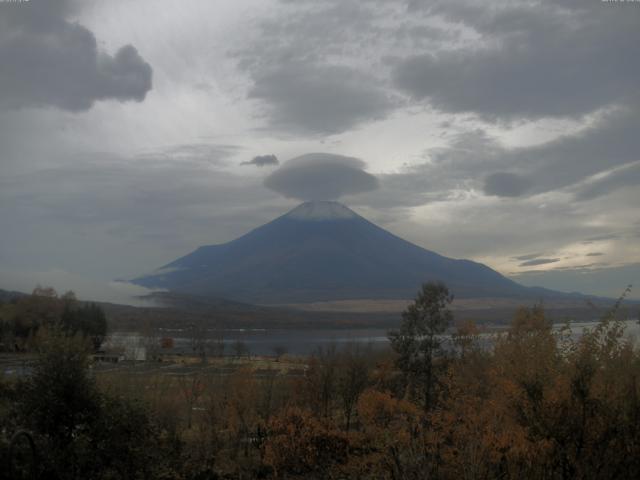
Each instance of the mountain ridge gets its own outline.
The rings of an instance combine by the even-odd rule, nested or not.
[[[339,202],[304,202],[285,214],[227,243],[201,247],[147,275],[136,278],[132,282],[142,286],[198,295],[213,295],[244,302],[270,304],[368,298],[392,299],[413,297],[423,282],[430,281],[443,281],[455,295],[464,298],[497,296],[502,297],[528,297],[563,296],[567,294],[522,286],[484,265],[470,260],[448,258],[409,242],[379,227]]]

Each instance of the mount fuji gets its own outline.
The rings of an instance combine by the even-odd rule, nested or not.
[[[560,296],[564,294],[541,289],[524,287],[482,264],[467,260],[448,258],[410,243],[375,225],[338,202],[318,201],[303,203],[286,214],[228,243],[201,247],[147,275],[133,279],[134,283],[150,288],[203,296],[212,296],[251,303],[270,304],[294,303],[354,299],[412,299],[422,283],[429,281],[443,281],[457,298],[500,297],[539,298],[543,296]]]

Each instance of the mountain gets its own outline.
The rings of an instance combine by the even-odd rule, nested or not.
[[[22,297],[29,295],[27,294],[22,292],[14,291],[9,291],[1,289],[0,290],[0,303],[4,303],[13,301],[15,299]]]
[[[214,296],[246,302],[265,304],[296,303],[348,299],[380,299],[413,298],[422,283],[434,280],[443,281],[457,297],[517,297],[538,298],[555,293],[541,289],[523,287],[481,263],[448,258],[410,243],[373,224],[339,202],[305,202],[286,214],[228,243],[201,247],[147,275],[134,279],[134,283],[150,288],[156,288],[195,295]]]

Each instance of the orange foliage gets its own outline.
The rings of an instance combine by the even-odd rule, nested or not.
[[[287,474],[304,475],[313,472],[326,472],[336,466],[345,462],[347,458],[347,440],[344,434],[331,426],[320,422],[310,411],[294,407],[288,407],[279,414],[271,419],[268,426],[268,439],[264,446],[264,462],[272,468],[277,478]]]

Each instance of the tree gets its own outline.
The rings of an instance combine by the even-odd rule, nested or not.
[[[453,297],[449,292],[448,288],[442,283],[429,282],[423,285],[414,302],[402,313],[402,322],[399,330],[389,332],[389,338],[392,347],[398,356],[396,364],[403,373],[406,381],[412,392],[419,392],[425,411],[430,410],[434,403],[434,387],[435,383],[434,360],[437,354],[441,349],[441,342],[438,336],[444,333],[454,317],[447,306],[453,301]]]
[[[115,478],[175,478],[171,477],[160,477],[159,473],[165,466],[172,453],[163,443],[162,437],[144,408],[122,398],[101,393],[88,369],[90,348],[86,339],[79,335],[68,336],[64,330],[55,327],[50,329],[44,328],[38,332],[37,342],[39,353],[32,375],[18,381],[16,388],[14,407],[16,424],[31,431],[40,450],[47,453],[42,458],[42,475],[38,478],[111,480]]]
[[[216,338],[212,338],[209,330],[205,324],[196,325],[192,323],[191,328],[192,339],[191,337],[191,344],[194,354],[200,357],[202,363],[207,363],[208,356],[223,356],[220,352],[219,336]],[[222,353],[224,347],[222,345]]]
[[[19,392],[22,399],[19,405],[22,416],[27,419],[33,430],[39,432],[63,446],[72,440],[76,432],[80,429],[96,414],[97,404],[97,392],[94,380],[88,376],[88,344],[79,336],[66,336],[60,329],[42,329],[38,334],[39,355],[34,368],[33,374],[20,384]]]
[[[320,421],[310,411],[294,407],[287,407],[269,422],[268,427],[269,434],[264,446],[264,462],[273,469],[276,478],[289,478],[289,474],[295,478],[337,478],[330,473],[335,467],[345,464],[348,459],[348,441],[343,433]]]
[[[244,355],[245,355],[250,358],[250,351],[247,345],[243,341],[238,339],[234,342],[233,346],[233,350],[237,358],[239,359]]]
[[[204,393],[204,385],[200,376],[197,372],[192,374],[188,374],[180,376],[180,388],[185,400],[187,408],[187,428],[192,428],[192,422],[193,410],[199,398]]]
[[[33,291],[31,295],[19,298],[11,312],[12,332],[15,338],[21,339],[22,346],[31,343],[29,339],[33,339],[40,327],[45,326],[51,326],[57,323],[60,319],[65,304],[59,299],[55,290],[49,287],[45,288],[38,286]]]
[[[342,367],[340,370],[338,380],[338,394],[340,398],[345,418],[345,430],[349,432],[352,416],[358,400],[362,392],[366,389],[369,379],[369,370],[367,360],[367,355],[369,351],[362,351],[357,344],[351,344],[342,353]]]
[[[282,357],[286,354],[288,350],[287,350],[286,346],[282,345],[275,345],[272,350],[276,358],[276,361],[279,362]]]
[[[409,401],[393,397],[390,393],[368,389],[361,394],[357,404],[357,411],[362,427],[363,436],[357,449],[363,454],[367,471],[376,472],[375,478],[401,479],[414,480],[428,478],[436,478],[429,473],[430,458],[427,457],[424,447],[423,415],[420,407]],[[362,478],[359,474],[355,478]]]
[[[480,330],[473,320],[467,320],[458,324],[455,331],[452,335],[452,341],[457,350],[457,352],[463,360],[472,351],[479,348],[478,342],[479,340]]]
[[[308,368],[305,377],[305,387],[308,404],[316,415],[325,419],[329,417],[332,410],[332,406],[336,398],[337,388],[337,381],[338,359],[335,345],[333,344],[326,348],[318,347],[310,359]]]
[[[97,305],[93,303],[87,304],[79,307],[74,302],[66,302],[61,317],[61,322],[63,327],[68,333],[72,335],[80,333],[90,339],[93,345],[94,350],[98,350],[103,342],[107,332],[107,321],[104,311]]]

